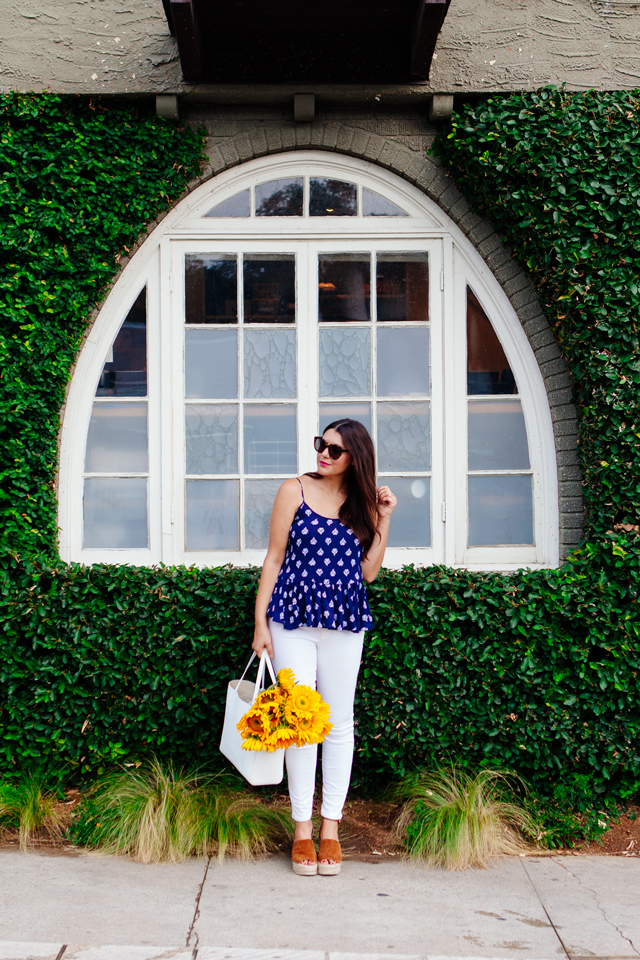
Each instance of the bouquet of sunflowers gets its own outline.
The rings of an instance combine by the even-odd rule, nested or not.
[[[251,707],[237,725],[243,739],[242,748],[248,750],[274,752],[279,749],[308,744],[320,743],[332,728],[329,718],[329,705],[323,701],[319,693],[308,686],[296,683],[292,669],[282,669],[278,672],[277,683],[260,693]]]

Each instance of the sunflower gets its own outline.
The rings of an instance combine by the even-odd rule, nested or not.
[[[295,677],[293,671],[288,668],[283,668],[278,673],[278,682],[279,686],[285,693],[290,695],[293,692],[295,684]]]
[[[298,745],[320,743],[331,728],[331,724],[327,725],[322,718],[317,715],[313,717],[303,717],[298,720]]]
[[[312,716],[319,704],[320,698],[318,694],[308,686],[300,684],[296,684],[289,698],[290,709],[299,717],[304,716]]]
[[[265,732],[264,725],[261,717],[254,715],[248,715],[246,718],[246,726],[251,733],[259,735]]]
[[[289,726],[281,726],[274,730],[269,740],[274,743],[274,749],[287,749],[288,747],[296,744],[298,740],[298,735],[296,730]]]
[[[244,740],[242,744],[242,749],[250,751],[265,752],[274,752],[277,748],[273,745],[257,737],[251,737]]]

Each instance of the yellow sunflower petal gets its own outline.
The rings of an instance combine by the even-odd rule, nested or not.
[[[295,685],[295,677],[293,671],[288,668],[283,668],[278,673],[278,683],[282,690],[289,694],[292,692]]]

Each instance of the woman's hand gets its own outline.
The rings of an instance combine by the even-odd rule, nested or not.
[[[252,648],[260,657],[264,649],[266,649],[269,657],[273,658],[273,652],[271,636],[268,625],[255,625],[254,636]]]
[[[377,509],[379,522],[383,520],[388,520],[391,516],[397,504],[397,499],[388,486],[384,485],[377,489]]]

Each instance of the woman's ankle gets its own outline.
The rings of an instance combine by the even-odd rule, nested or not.
[[[298,840],[313,839],[313,823],[311,819],[307,821],[294,821],[294,840]]]
[[[320,833],[320,839],[331,840],[338,840],[339,825],[341,821],[324,818],[323,816]]]

